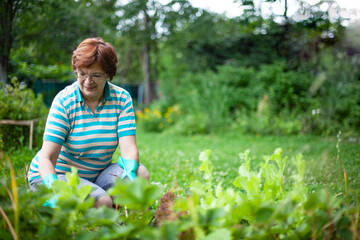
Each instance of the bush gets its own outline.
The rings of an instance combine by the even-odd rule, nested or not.
[[[335,134],[341,129],[348,134],[355,134],[359,135],[360,123],[360,61],[360,56],[356,56],[349,58],[339,52],[335,56],[328,54],[324,55],[322,61],[320,70],[325,76],[325,80],[320,87],[316,96],[319,98],[320,106],[320,116],[325,126],[329,131],[330,133]]]
[[[283,112],[278,116],[274,115],[266,114],[261,114],[253,112],[248,113],[239,111],[235,120],[232,125],[232,129],[243,133],[252,134],[269,135],[267,134],[284,135],[291,135],[298,134],[304,132],[304,128],[303,119],[302,115],[299,115]]]
[[[141,111],[142,110],[136,110],[136,118],[138,126],[146,131],[151,132],[161,132],[167,129],[171,126],[177,121],[180,114],[180,110],[178,105],[172,106],[168,106],[161,101],[159,101],[152,104],[150,108],[145,108]]]
[[[175,132],[186,134],[204,133],[222,130],[233,123],[232,126],[243,132],[254,132],[262,134],[286,134],[307,133],[325,135],[335,135],[340,129],[348,136],[359,135],[360,119],[360,93],[360,56],[349,58],[341,54],[336,57],[342,59],[338,62],[333,55],[324,55],[318,70],[320,72],[315,76],[305,69],[295,71],[289,70],[284,62],[277,62],[267,65],[262,65],[257,72],[252,68],[239,67],[234,65],[219,66],[216,72],[212,71],[193,73],[184,73],[177,78],[162,81],[167,91],[162,93],[163,101],[169,101],[173,104],[178,104],[183,111],[182,117],[173,127]]]
[[[42,119],[34,125],[34,145],[39,147],[41,143],[48,109],[43,102],[42,96],[40,95],[36,97],[32,90],[27,88],[24,84],[20,84],[14,77],[11,85],[7,85],[4,89],[0,89],[0,102],[2,107],[0,109],[0,119],[23,120],[29,120],[38,118]],[[24,147],[29,140],[29,126],[5,125],[0,125],[0,147],[7,149],[14,147]]]
[[[179,123],[175,124],[175,127],[183,133],[200,133],[214,131],[224,128],[227,124],[229,122],[232,92],[232,88],[220,81],[217,74],[211,71],[201,73],[188,73],[178,80],[179,81],[176,87],[170,92],[165,93],[168,94],[173,94],[175,101],[180,107],[182,111],[182,117]],[[181,130],[182,127],[188,127],[192,129],[188,131],[186,129]]]
[[[241,131],[246,132],[292,134],[298,133],[302,128],[302,120],[294,116],[307,110],[311,104],[310,97],[308,91],[312,78],[309,74],[305,73],[286,70],[286,65],[282,62],[278,62],[270,65],[263,65],[258,72],[251,68],[246,68],[233,65],[226,65],[218,67],[217,72],[210,71],[198,73],[187,73],[176,80],[177,84],[173,83],[173,88],[167,88],[168,91],[163,93],[163,99],[170,99],[179,105],[183,111],[184,115],[173,127],[175,132],[179,133],[188,134],[205,133],[215,131],[220,131],[229,126],[234,120],[239,121],[237,127],[245,127]],[[255,115],[260,111],[263,115],[259,118]],[[289,115],[293,117],[293,121],[289,122]],[[263,109],[266,104],[267,110]],[[168,82],[164,85],[170,85]]]

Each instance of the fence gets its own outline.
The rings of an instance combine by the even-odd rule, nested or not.
[[[40,118],[36,119],[28,120],[11,120],[3,119],[5,120],[0,120],[0,124],[9,125],[25,125],[30,127],[29,136],[29,147],[30,151],[32,149],[33,141],[33,133],[34,123],[40,120]]]
[[[47,106],[51,106],[51,104],[56,94],[67,86],[73,83],[73,81],[62,82],[55,80],[37,80],[34,85],[33,88],[35,94],[42,94],[44,99],[44,101]],[[142,89],[142,85],[136,84],[122,84],[114,83],[117,85],[127,90],[135,101],[141,100],[142,98],[139,99],[139,89]]]

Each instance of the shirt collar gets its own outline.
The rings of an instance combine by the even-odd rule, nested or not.
[[[109,101],[111,96],[110,95],[110,87],[108,81],[106,81],[104,89],[104,98],[102,102],[107,101]],[[78,84],[76,81],[76,92],[75,90],[76,96],[76,100],[79,102],[83,102],[83,98]]]
[[[79,102],[83,102],[83,100],[80,89],[78,83],[79,82],[74,83],[76,84],[76,91],[75,89],[76,96],[76,100]]]
[[[111,96],[110,95],[110,86],[108,82],[109,81],[106,81],[104,89],[104,100],[109,101]]]

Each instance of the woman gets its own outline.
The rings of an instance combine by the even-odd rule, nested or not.
[[[106,190],[113,185],[116,178],[114,174],[122,178],[126,177],[133,180],[137,175],[149,179],[149,174],[145,167],[139,163],[138,150],[135,135],[135,116],[131,97],[127,91],[110,83],[116,73],[117,56],[113,47],[99,38],[88,38],[79,44],[72,57],[72,66],[78,80],[58,93],[54,99],[47,119],[42,148],[33,159],[28,174],[30,188],[36,191],[36,186],[42,183],[49,187],[55,179],[66,180],[65,173],[71,171],[71,167],[77,168],[80,179],[80,186],[88,185],[97,188],[89,194],[95,198],[95,207],[105,206],[112,207],[112,198],[106,194]],[[118,163],[112,163],[112,156],[119,144],[121,154]]]

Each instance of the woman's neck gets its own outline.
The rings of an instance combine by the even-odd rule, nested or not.
[[[89,107],[91,112],[94,113],[96,112],[96,109],[99,104],[100,104],[103,99],[103,95],[102,95],[98,98],[88,98],[84,96],[83,97],[84,103]]]

